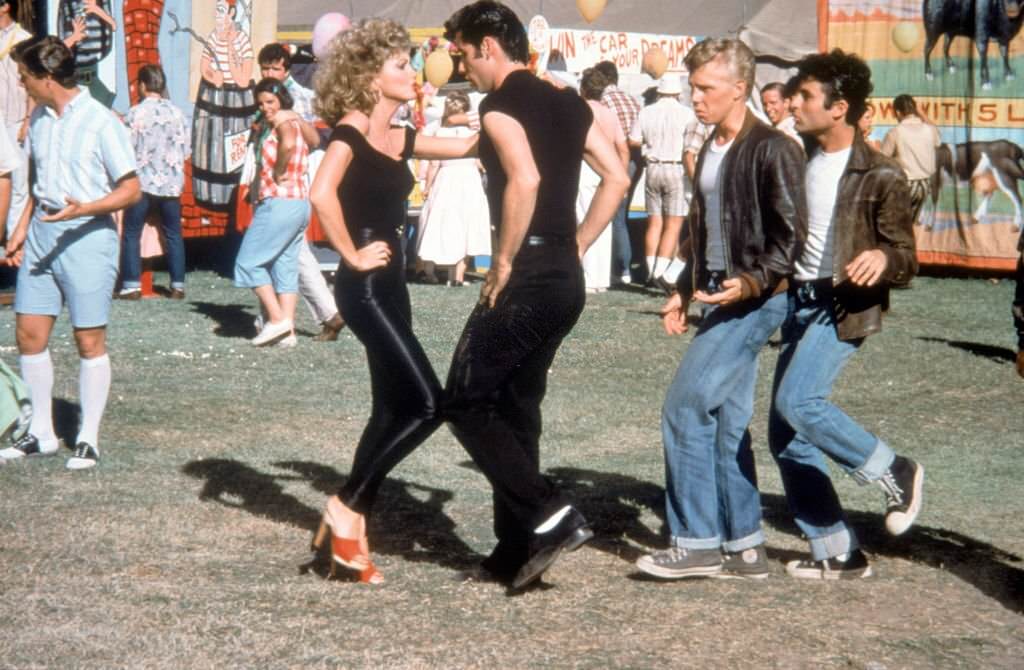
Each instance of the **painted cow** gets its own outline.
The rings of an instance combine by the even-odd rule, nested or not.
[[[980,57],[982,87],[987,90],[991,87],[987,56],[989,42],[993,40],[998,44],[1004,66],[1004,75],[1007,80],[1014,78],[1014,72],[1009,63],[1009,43],[1021,29],[1023,12],[1021,5],[1024,0],[923,0],[922,13],[926,36],[924,51],[925,74],[929,79],[933,78],[930,62],[930,55],[940,36],[944,36],[945,67],[951,72],[955,69],[949,54],[951,42],[956,36],[964,36],[973,40]]]
[[[933,205],[937,204],[943,173],[949,176],[954,188],[954,205],[959,222],[959,196],[957,184],[968,183],[975,179],[989,174],[994,182],[994,188],[986,189],[978,208],[972,215],[972,219],[980,222],[987,216],[989,203],[995,190],[999,190],[1010,199],[1014,208],[1013,226],[1019,231],[1024,225],[1024,208],[1017,182],[1024,180],[1024,149],[1012,142],[1005,140],[977,141],[952,145],[941,145],[936,152],[937,168],[931,182],[931,198]]]

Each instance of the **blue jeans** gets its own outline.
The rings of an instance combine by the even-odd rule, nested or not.
[[[662,414],[662,429],[666,462],[666,513],[673,545],[691,549],[721,549],[735,553],[763,543],[760,498],[748,428],[753,412],[759,352],[786,315],[786,295],[782,294],[723,307],[705,307],[704,316],[668,390]]]
[[[124,242],[121,253],[122,284],[124,288],[133,289],[139,288],[142,269],[141,260],[141,238],[146,216],[153,204],[159,209],[161,227],[166,247],[166,252],[171,288],[185,289],[185,253],[181,230],[181,209],[179,197],[164,197],[143,193],[139,202],[127,209],[124,219]]]
[[[862,485],[880,478],[893,462],[894,454],[888,446],[859,425],[828,400],[837,376],[862,343],[864,338],[843,342],[838,337],[830,283],[828,279],[818,283],[797,283],[789,290],[787,318],[782,329],[782,347],[774,379],[773,400],[769,424],[769,445],[779,467],[789,506],[800,529],[809,540],[813,560],[821,560],[846,553],[858,547],[857,539],[849,527],[830,478],[824,455],[828,456]]]
[[[621,203],[612,220],[613,252],[611,275],[614,280],[630,275],[630,269],[632,258],[632,247],[628,224],[628,211],[631,199],[632,186]],[[637,164],[631,160],[628,166],[629,175],[632,180],[638,170]]]

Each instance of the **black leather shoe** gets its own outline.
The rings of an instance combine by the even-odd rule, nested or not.
[[[519,571],[512,583],[513,589],[522,589],[536,580],[556,561],[563,551],[574,551],[593,537],[593,532],[588,526],[586,519],[571,505],[554,527],[542,533],[534,533],[530,545],[529,558]],[[562,514],[561,510],[555,514]]]

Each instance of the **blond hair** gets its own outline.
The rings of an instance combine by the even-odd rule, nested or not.
[[[748,97],[754,89],[755,72],[756,66],[755,57],[750,47],[740,40],[736,39],[716,38],[708,38],[695,45],[687,54],[685,58],[685,64],[690,74],[712,61],[720,58],[724,63],[728,65],[737,79],[743,81],[746,85],[746,92]]]
[[[332,40],[314,78],[316,97],[313,110],[328,124],[333,126],[349,111],[360,111],[369,115],[379,98],[379,93],[373,90],[372,82],[388,59],[394,55],[407,53],[410,47],[410,37],[404,27],[392,20],[377,18],[368,18],[361,21]]]

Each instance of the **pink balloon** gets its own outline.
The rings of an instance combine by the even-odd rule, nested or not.
[[[351,21],[343,14],[334,12],[325,14],[318,19],[312,31],[312,49],[316,58],[321,59],[325,54],[330,41],[339,34],[351,27]]]

